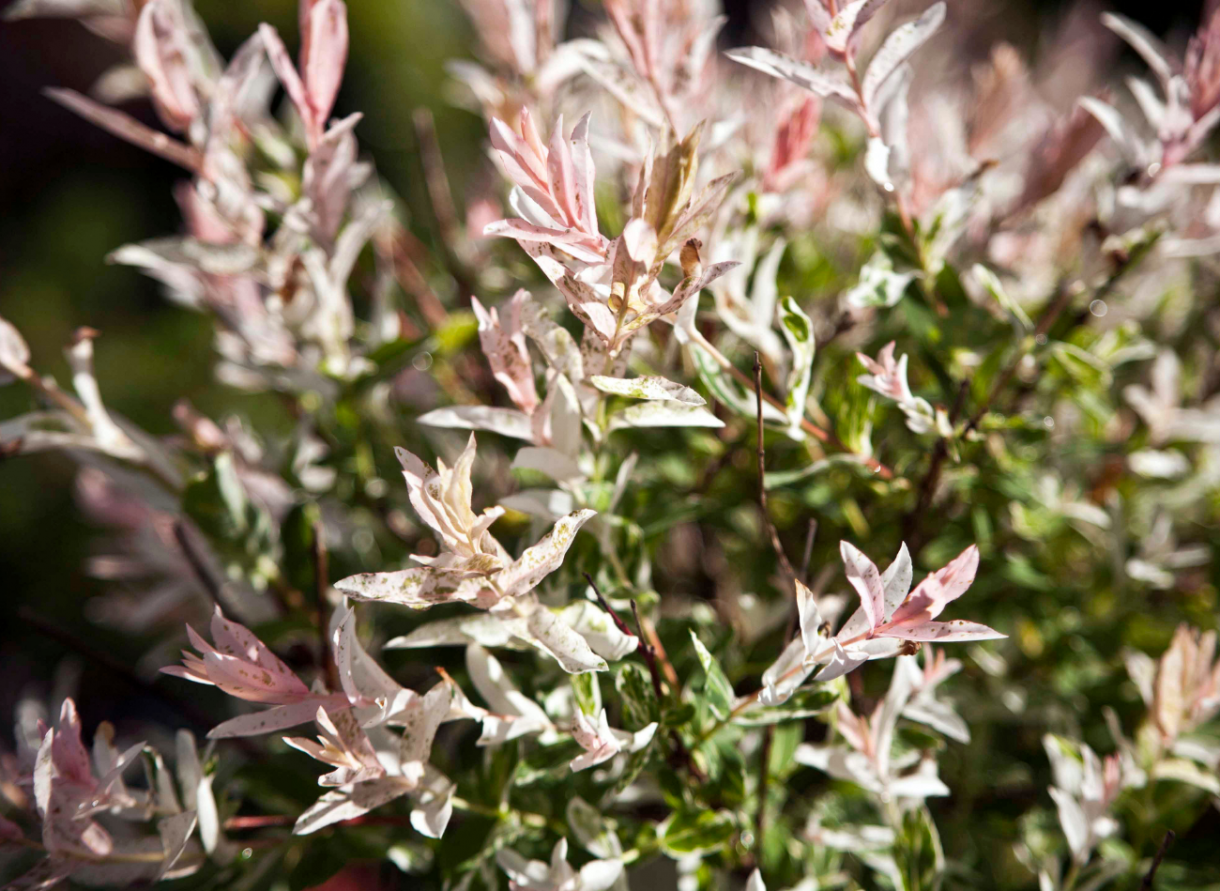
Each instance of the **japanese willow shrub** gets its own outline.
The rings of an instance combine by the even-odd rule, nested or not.
[[[1126,18],[1069,16],[1035,48],[1036,67],[1005,42],[977,57],[978,9],[965,1],[897,11],[881,0],[780,5],[757,23],[771,46],[722,51],[715,0],[609,0],[570,28],[553,0],[465,0],[482,62],[454,61],[451,78],[487,125],[486,178],[455,201],[426,116],[418,118],[437,231],[413,233],[357,143],[359,115],[333,109],[350,48],[343,1],[303,0],[297,57],[266,24],[225,61],[186,0],[20,0],[10,16],[75,16],[131,53],[92,95],[51,88],[49,98],[181,167],[182,232],[119,248],[109,258],[155,277],[172,300],[215,319],[216,376],[235,390],[275,392],[294,418],[288,436],[249,417],[206,418],[185,401],[171,408],[182,434],[154,439],[107,409],[91,363],[96,330],[78,329],[66,348],[72,386],[57,385],[11,323],[0,321],[2,381],[29,389],[31,411],[0,423],[5,456],[61,449],[79,463],[79,500],[111,550],[92,566],[115,581],[105,621],[167,642],[148,656],[166,696],[190,698],[187,682],[216,686],[234,701],[210,726],[153,729],[177,745],[160,751],[140,741],[144,728],[97,725],[88,744],[74,700],[23,703],[0,785],[0,848],[8,888],[150,884],[240,889],[366,886],[547,891],[764,888],[1220,888],[1216,521],[1220,508],[1220,168],[1206,159],[1220,111],[1220,17],[1212,17],[1178,54]],[[108,103],[137,86],[151,99],[164,130],[153,130]],[[1150,72],[1117,79],[1119,37]]]

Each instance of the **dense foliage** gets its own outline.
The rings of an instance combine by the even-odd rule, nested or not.
[[[192,888],[408,887],[566,891],[641,888],[1135,889],[1220,887],[1217,578],[1210,540],[1220,512],[1219,191],[1206,146],[1220,115],[1220,14],[1176,53],[1129,19],[1100,18],[1152,73],[1118,80],[1109,45],[1077,17],[1034,49],[1035,66],[1005,43],[966,71],[973,5],[895,11],[883,0],[813,0],[772,11],[769,46],[719,51],[716,0],[608,0],[578,37],[559,0],[465,0],[483,63],[453,62],[453,92],[488,124],[486,176],[453,191],[427,114],[416,116],[438,242],[421,242],[357,145],[358,114],[332,116],[350,46],[343,0],[301,0],[298,57],[267,24],[225,61],[186,0],[20,0],[11,16],[72,16],[131,52],[89,95],[53,88],[50,98],[180,167],[183,232],[119,248],[110,258],[160,280],[169,299],[215,319],[216,376],[236,392],[274,393],[295,421],[289,430],[252,416],[206,417],[184,400],[171,409],[181,434],[155,439],[107,409],[91,363],[96,330],[78,329],[67,346],[71,388],[43,374],[19,330],[0,318],[0,382],[28,389],[31,410],[0,423],[0,455],[59,450],[78,462],[77,499],[107,540],[89,570],[114,585],[94,619],[164,642],[148,655],[163,693],[198,711],[189,682],[217,687],[233,700],[202,742],[188,730],[148,728],[158,747],[100,724],[87,748],[74,699],[23,702],[0,771],[0,875],[14,888],[177,883]],[[166,132],[152,130],[115,106],[149,96]]]

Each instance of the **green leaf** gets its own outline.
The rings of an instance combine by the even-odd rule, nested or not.
[[[929,812],[923,807],[909,812],[905,815],[893,851],[893,855],[902,883],[902,891],[939,891],[944,865],[944,857],[938,832]]]
[[[321,515],[317,505],[311,502],[294,506],[281,523],[280,537],[283,553],[280,563],[290,586],[311,596],[316,591],[314,549],[315,529]]]
[[[659,706],[651,680],[646,669],[637,663],[626,663],[621,668],[616,679],[616,689],[620,696],[622,707],[622,722],[624,729],[634,732],[659,719]]]
[[[803,740],[804,732],[804,727],[794,723],[789,723],[782,726],[776,727],[773,733],[772,744],[768,760],[768,773],[773,777],[784,777],[797,767],[794,757],[795,751]]]
[[[737,716],[733,723],[738,726],[755,727],[771,725],[789,721],[804,720],[824,712],[838,700],[839,694],[837,690],[825,687],[798,689],[784,704],[767,707],[755,707]]]
[[[706,679],[703,692],[711,709],[718,719],[726,720],[731,713],[735,697],[732,687],[719,663],[700,641],[692,629],[690,635],[700,662],[706,675]]]
[[[729,813],[706,810],[693,812],[681,812],[674,815],[669,821],[661,838],[661,846],[669,854],[679,856],[710,850],[722,846],[731,839],[736,830],[733,821]]]
[[[708,782],[706,787],[698,790],[705,800],[715,801],[729,807],[739,807],[744,803],[746,795],[746,760],[736,741],[720,740],[705,746],[703,750],[708,757]]]
[[[812,322],[790,295],[781,301],[779,307],[781,330],[793,355],[792,367],[787,380],[787,390],[786,405],[789,422],[794,433],[798,432],[805,413],[805,406],[810,384],[813,364],[816,348]]]
[[[756,395],[726,373],[707,350],[696,344],[690,344],[690,353],[700,379],[715,399],[723,405],[746,417],[757,418],[757,400]],[[763,421],[788,426],[788,417],[769,403],[763,402]]]
[[[690,722],[696,716],[696,707],[691,703],[686,702],[666,709],[662,715],[662,723],[671,728],[680,729]]]
[[[596,717],[602,709],[602,699],[596,673],[592,672],[587,672],[569,676],[577,703],[584,714]]]
[[[617,780],[609,797],[613,798],[625,791],[636,779],[651,759],[657,745],[657,734],[655,734],[647,746],[631,754],[627,761],[622,774]]]
[[[472,312],[464,311],[451,311],[442,324],[435,332],[438,352],[444,355],[451,355],[461,350],[477,336],[478,326],[477,320]]]

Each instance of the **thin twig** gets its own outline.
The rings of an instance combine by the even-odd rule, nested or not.
[[[476,290],[471,279],[466,256],[461,249],[459,217],[453,200],[453,194],[447,174],[431,110],[425,107],[415,109],[413,119],[419,143],[421,161],[424,168],[425,182],[442,244],[448,260],[449,270],[455,280],[460,291],[470,294]]]
[[[1142,880],[1140,887],[1142,891],[1151,891],[1155,876],[1169,848],[1177,837],[1174,831],[1168,830],[1165,835],[1159,848],[1154,857],[1149,870]]]
[[[766,727],[760,749],[760,759],[758,793],[758,806],[755,818],[755,837],[754,858],[756,866],[761,864],[766,822],[766,809],[769,780],[769,764],[775,728],[773,724]]]
[[[968,422],[963,432],[963,436],[977,429],[979,424],[995,400],[1011,380],[1030,351],[1028,347],[1019,351],[999,375],[982,403]],[[1050,305],[1040,317],[1033,334],[1031,346],[1039,346],[1046,342],[1046,336],[1061,314],[1078,294],[1078,289],[1064,286],[1060,288]],[[1113,286],[1107,281],[1107,288]],[[1113,275],[1110,280],[1117,280]]]
[[[655,649],[651,643],[646,643],[646,638],[643,629],[643,623],[639,612],[637,600],[632,599],[632,608],[639,635],[639,650],[648,665],[655,694],[660,702],[662,698],[662,690]]]
[[[17,617],[39,633],[78,654],[86,660],[107,670],[133,687],[146,692],[172,707],[197,726],[209,726],[215,723],[211,717],[188,700],[181,700],[168,693],[152,682],[142,677],[127,664],[105,651],[98,649],[25,606],[17,608]]]
[[[335,690],[341,689],[336,662],[331,658],[329,636],[329,617],[327,613],[329,582],[329,557],[325,541],[324,526],[320,519],[313,524],[313,535],[312,552],[315,588],[315,605],[319,639],[318,668],[326,677],[329,689]]]
[[[425,182],[441,236],[447,247],[454,247],[459,228],[458,217],[437,136],[432,111],[426,107],[418,107],[413,114],[413,121],[419,142],[421,162],[424,168]]]
[[[216,606],[224,608],[223,595],[224,583],[214,572],[191,538],[184,521],[180,519],[173,522],[174,536],[185,559],[200,585],[205,590]]]
[[[751,378],[735,366],[700,333],[695,329],[690,332],[695,343],[707,352],[718,365],[747,390],[755,386]],[[802,431],[823,443],[831,446],[847,454],[855,454],[833,433],[821,427],[803,415],[799,421]],[[864,464],[885,479],[893,479],[893,473],[891,469],[874,458],[865,456],[861,459]],[[780,400],[768,393],[762,393],[762,398],[769,404],[782,412],[787,412],[787,407]]]
[[[624,634],[631,636],[635,636],[627,624],[617,614],[611,607],[605,599],[595,581],[589,573],[586,572],[582,574],[592,589],[599,603],[605,611],[612,619],[619,630]],[[642,634],[637,639],[639,643],[638,648],[642,649],[644,645]]]
[[[374,246],[389,262],[395,277],[403,291],[415,299],[416,305],[428,326],[434,330],[442,326],[448,318],[448,313],[420,270],[413,253],[420,255],[424,253],[423,248],[408,230],[396,222],[374,237]]]
[[[645,626],[639,612],[636,599],[631,600],[633,613],[637,626],[637,650],[647,665],[659,710],[664,700],[656,648],[644,631]],[[701,782],[706,778],[698,767],[694,763],[689,752],[676,729],[671,728],[670,737],[673,747],[671,764],[676,767],[685,767],[692,777]],[[598,586],[590,574],[586,572],[584,576],[602,607],[609,615],[622,633],[632,635],[632,631],[610,606],[602,594]],[[675,679],[671,684],[671,688],[677,698],[679,689]],[[655,631],[651,637],[655,641]]]
[[[662,688],[655,650],[646,640],[636,601],[632,598],[632,607],[637,625],[638,632],[633,632],[626,623],[611,607],[602,594],[598,586],[590,574],[586,572],[584,576],[602,607],[611,618],[622,634],[637,637],[637,650],[647,665],[659,705],[663,698]]]
[[[818,522],[816,518],[811,518],[808,525],[805,545],[802,560],[802,564],[800,576],[803,583],[808,585],[813,549],[818,529]]]
[[[759,354],[756,350],[754,356],[754,387],[756,395],[757,415],[757,439],[758,497],[763,521],[766,527],[773,547],[778,557],[781,567],[787,575],[790,583],[794,586],[799,577],[785,554],[779,534],[768,513],[765,477],[765,457],[763,412],[762,367]]]
[[[949,449],[949,438],[941,435],[935,444],[928,470],[920,484],[916,505],[904,520],[903,537],[917,556],[922,544],[916,539],[922,520],[931,505]],[[965,399],[969,389],[969,380],[961,382],[957,396],[949,417],[950,427],[954,426],[964,407]]]

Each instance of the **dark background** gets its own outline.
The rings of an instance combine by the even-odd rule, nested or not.
[[[40,95],[46,85],[84,90],[120,56],[114,47],[71,20],[0,22],[0,313],[24,331],[41,372],[68,379],[61,348],[76,327],[88,324],[104,332],[96,346],[98,375],[109,407],[157,435],[173,431],[169,410],[181,396],[213,416],[235,409],[233,395],[212,381],[211,326],[207,319],[165,302],[153,282],[129,268],[107,265],[104,257],[125,243],[174,232],[180,220],[169,190],[183,172],[87,124]],[[357,133],[381,174],[406,202],[412,228],[427,242],[431,229],[410,117],[420,104],[432,108],[455,188],[482,149],[484,126],[475,116],[445,104],[443,60],[469,55],[476,42],[455,0],[349,0],[352,54],[336,113],[365,112]],[[99,588],[79,570],[94,536],[73,505],[71,463],[51,455],[0,462],[0,726],[24,689],[48,691],[53,669],[69,649],[17,617],[22,606],[50,620],[82,644],[130,665],[148,644],[89,626],[83,605]],[[292,48],[296,42],[296,12],[293,0],[199,0],[198,7],[222,53],[227,55],[264,20],[276,25]],[[87,729],[103,716],[159,715],[165,705],[115,672],[86,659],[81,698]],[[1040,24],[1063,12],[1063,4],[1049,1],[996,5],[983,31],[1031,47]],[[1113,7],[1180,41],[1198,22],[1202,2],[1124,0]],[[745,43],[766,3],[729,0],[725,45]],[[29,394],[15,385],[0,390],[0,417],[9,417],[30,408]],[[236,406],[248,414],[277,410],[271,402],[245,397]],[[591,3],[578,3],[569,28],[588,25]],[[148,103],[131,103],[126,109],[155,125]],[[165,714],[168,724],[182,724],[182,716]],[[980,38],[979,55],[985,54],[991,40]]]

